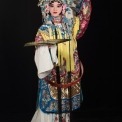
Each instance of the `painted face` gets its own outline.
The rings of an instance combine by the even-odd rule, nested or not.
[[[63,7],[61,3],[59,2],[52,2],[54,3],[50,3],[49,6],[49,11],[52,16],[55,16],[53,17],[59,16],[62,11]]]

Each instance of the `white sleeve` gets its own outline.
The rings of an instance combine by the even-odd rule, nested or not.
[[[56,60],[56,55],[55,57],[56,53],[56,48],[51,50],[51,54],[50,53],[48,47],[49,46],[39,46],[35,51],[35,58],[34,56],[36,66],[37,68],[38,76],[40,79],[45,77],[50,73],[54,66],[52,61],[51,56],[52,53],[53,55],[52,56],[53,60]]]

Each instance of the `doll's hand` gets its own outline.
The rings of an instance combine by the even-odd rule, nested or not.
[[[36,36],[35,38],[35,42],[38,42],[36,43],[43,41],[42,36]],[[39,46],[35,46],[36,50]]]
[[[43,38],[40,32],[39,31],[36,35],[35,40],[35,42],[38,42],[43,41]]]
[[[41,36],[36,36],[35,41],[36,42],[38,42],[43,40]]]

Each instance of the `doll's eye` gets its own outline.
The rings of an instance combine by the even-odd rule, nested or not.
[[[62,6],[59,6],[61,5],[57,6],[58,8]]]
[[[53,5],[49,5],[51,7],[55,7]]]
[[[61,7],[62,5],[63,4],[58,4],[57,7]]]
[[[50,3],[49,5],[50,7],[54,7],[54,5]]]

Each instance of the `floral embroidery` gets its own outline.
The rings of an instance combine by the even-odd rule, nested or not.
[[[58,111],[58,100],[54,99],[51,97],[48,85],[45,80],[39,79],[39,87],[41,88],[38,94],[40,94],[39,101],[39,103],[38,103],[42,111],[46,113],[50,112],[51,113],[57,113]],[[72,99],[72,110],[78,109],[80,107],[80,103],[81,99],[80,98],[80,94],[77,95],[73,97],[72,97],[71,101]],[[70,100],[68,99],[62,99],[62,111],[63,113],[71,111],[70,110]]]

